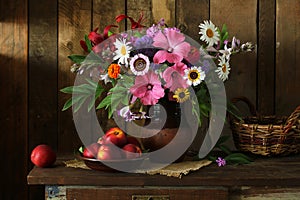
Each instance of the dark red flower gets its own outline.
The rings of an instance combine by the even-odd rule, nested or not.
[[[119,27],[115,25],[109,25],[105,27],[102,34],[100,34],[96,31],[98,31],[98,28],[97,28],[91,32],[89,33],[88,38],[91,42],[92,43],[92,47],[94,47],[101,43],[102,42],[110,36],[108,36],[109,30],[113,27]],[[88,47],[85,41],[81,40],[80,43],[81,47],[86,51],[88,52]]]
[[[145,27],[145,26],[141,24],[141,23],[143,19],[143,14],[141,13],[139,20],[136,22],[133,18],[123,14],[116,16],[116,18],[115,18],[118,23],[122,21],[123,19],[128,18],[130,20],[131,24],[131,29],[141,28]]]

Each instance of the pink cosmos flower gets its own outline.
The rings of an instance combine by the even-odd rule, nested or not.
[[[156,74],[152,71],[147,71],[149,72],[144,75],[140,76],[136,76],[135,81],[135,85],[134,85],[130,88],[130,92],[134,95],[134,98],[140,98],[141,102],[145,105],[153,105],[157,103],[159,99],[163,97],[164,95],[164,90],[161,85],[161,83],[157,74]]]
[[[184,75],[184,70],[188,68],[187,67],[184,63],[179,62],[181,63],[177,63],[171,67],[169,67],[163,72],[162,76],[166,83],[164,86],[167,88],[168,88],[173,92],[178,88],[187,88],[188,86],[186,82],[186,80],[184,80],[182,75]]]
[[[153,39],[153,46],[156,47],[161,48],[164,50],[160,50],[155,54],[153,59],[154,63],[162,63],[166,61],[170,63],[176,63],[181,62],[183,58],[187,56],[190,50],[190,44],[186,42],[184,42],[185,38],[185,36],[181,33],[180,33],[175,30],[170,30],[165,33],[165,34],[161,32],[158,32]]]

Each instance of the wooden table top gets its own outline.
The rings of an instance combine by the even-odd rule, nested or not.
[[[33,185],[80,185],[103,186],[300,186],[300,155],[293,156],[278,158],[257,158],[253,163],[245,165],[228,165],[224,167],[219,167],[215,164],[212,164],[182,177],[181,179],[173,177],[169,177],[161,175],[152,175],[132,173],[114,172],[105,172],[93,170],[65,167],[63,160],[58,160],[52,168],[42,168],[34,167],[30,172],[27,177],[28,184]]]

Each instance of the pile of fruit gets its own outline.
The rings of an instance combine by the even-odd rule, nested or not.
[[[109,160],[130,159],[139,158],[142,154],[142,150],[140,142],[134,137],[128,135],[118,127],[115,127],[110,129],[101,137],[97,141],[92,143],[87,146],[82,146],[79,150],[84,158],[91,158],[101,160]]]

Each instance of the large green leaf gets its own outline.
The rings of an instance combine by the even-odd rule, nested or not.
[[[72,54],[74,55],[69,55],[68,58],[75,63],[80,64],[85,60],[86,56],[82,55],[78,55]]]
[[[112,99],[111,101],[111,95],[107,95],[99,104],[96,109],[100,109],[105,107],[108,108],[108,107],[111,103]]]
[[[88,50],[88,52],[91,52],[92,50],[92,44],[88,37],[88,35],[85,35],[85,42],[87,46]]]

